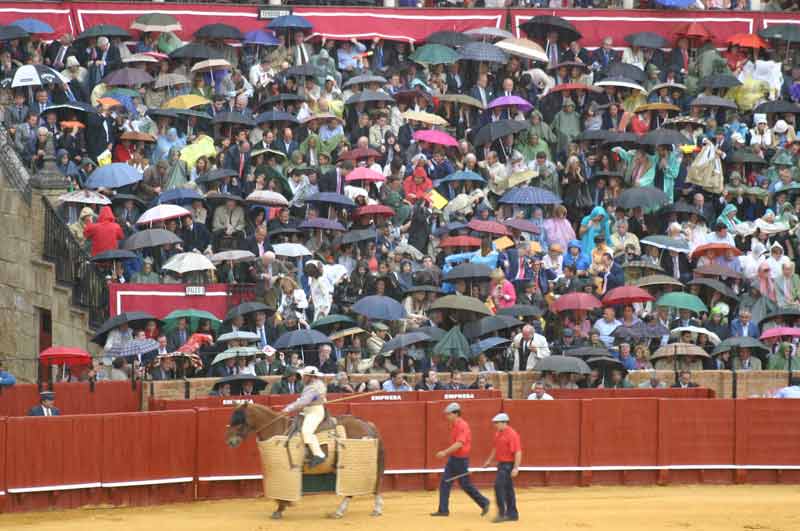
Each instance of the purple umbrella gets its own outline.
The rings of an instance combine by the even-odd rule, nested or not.
[[[508,106],[516,106],[523,112],[529,112],[533,107],[531,103],[521,97],[512,95],[513,96],[502,96],[491,101],[488,105],[489,109]]]
[[[507,227],[524,232],[538,234],[541,232],[540,227],[531,221],[519,218],[513,218],[501,222]]]
[[[335,220],[324,218],[312,218],[314,219],[306,220],[297,227],[302,230],[307,229],[316,229],[337,231],[346,232],[347,229],[339,222]]]

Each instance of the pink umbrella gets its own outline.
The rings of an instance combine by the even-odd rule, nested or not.
[[[144,212],[137,221],[137,224],[143,225],[166,221],[172,219],[180,218],[188,215],[191,216],[191,212],[181,206],[172,204],[160,204]]]
[[[421,130],[414,132],[413,137],[415,140],[446,146],[457,147],[458,143],[456,139],[450,135],[442,131],[428,129],[430,130]]]
[[[759,339],[763,340],[783,337],[787,336],[794,337],[800,337],[800,328],[790,327],[774,327],[776,328],[771,328],[762,333]]]
[[[346,182],[358,181],[377,182],[382,182],[385,180],[385,176],[375,171],[365,167],[358,167],[348,174],[345,179]]]

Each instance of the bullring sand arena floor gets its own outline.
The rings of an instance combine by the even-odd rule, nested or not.
[[[327,531],[378,528],[382,531],[464,531],[480,529],[513,528],[532,530],[586,530],[641,531],[674,530],[729,531],[741,530],[786,531],[800,530],[800,486],[743,486],[602,487],[578,488],[535,488],[518,491],[521,520],[515,523],[490,524],[493,511],[484,519],[479,518],[476,506],[459,489],[453,492],[450,518],[431,518],[428,514],[436,505],[436,492],[390,493],[385,494],[385,515],[379,518],[370,517],[372,498],[361,497],[354,500],[346,517],[341,520],[322,519],[335,508],[338,499],[331,494],[307,495],[299,505],[288,509],[282,521],[268,519],[274,504],[262,498],[204,502],[135,508],[89,508],[55,512],[0,515],[0,530],[17,531],[41,530],[76,531],[213,531],[297,531],[323,528]],[[487,496],[489,489],[481,489]]]

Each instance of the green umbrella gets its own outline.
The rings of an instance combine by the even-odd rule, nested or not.
[[[454,326],[444,335],[440,341],[435,344],[432,350],[432,354],[436,355],[440,355],[448,358],[452,357],[468,359],[471,352],[468,340],[462,333],[459,326]]]
[[[771,350],[764,343],[752,337],[746,336],[739,337],[731,337],[718,344],[714,349],[712,353],[714,355],[729,351],[734,348],[758,348],[767,351]]]
[[[311,328],[320,329],[338,324],[342,324],[348,326],[355,325],[356,323],[353,319],[345,315],[339,314],[330,314],[311,323]]]
[[[426,44],[416,50],[411,59],[415,62],[425,65],[446,64],[454,63],[460,59],[460,55],[453,49],[440,44]]]
[[[170,32],[165,32],[160,35],[157,43],[157,47],[159,51],[163,53],[168,54],[172,52],[178,48],[183,46],[184,44],[174,33]]]
[[[219,329],[221,322],[216,316],[206,311],[191,309],[178,309],[167,315],[163,320],[165,324],[164,329],[165,333],[170,333],[174,331],[180,318],[185,318],[189,320],[189,330],[197,330],[200,319],[205,319],[210,321],[211,325],[215,332]]]
[[[212,362],[212,365],[233,358],[246,357],[255,356],[261,352],[260,350],[254,347],[233,347],[235,348],[230,348],[217,355]]]
[[[678,309],[686,309],[698,313],[706,312],[709,310],[700,298],[692,294],[683,292],[672,292],[664,295],[656,301],[656,306],[661,306],[670,307]]]
[[[107,90],[105,94],[109,94],[113,92],[114,94],[127,96],[133,98],[141,96],[138,91],[128,88],[117,87],[113,87]]]

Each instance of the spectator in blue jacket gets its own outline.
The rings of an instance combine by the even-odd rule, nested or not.
[[[0,362],[0,386],[12,386],[16,384],[16,380],[15,376],[4,369],[2,362]]]

